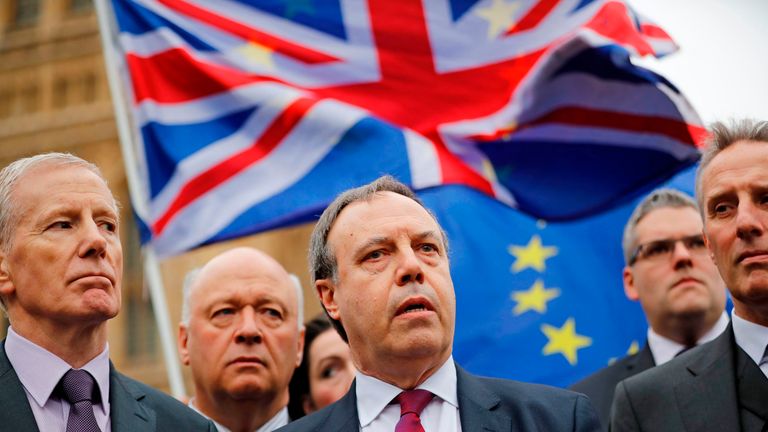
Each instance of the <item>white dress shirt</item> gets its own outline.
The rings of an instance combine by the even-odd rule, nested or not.
[[[253,432],[271,432],[279,428],[288,424],[289,418],[287,407],[283,407],[278,413]],[[189,400],[188,406],[201,415],[213,422],[218,432],[232,432],[228,428],[220,424],[197,408],[194,403],[194,398]]]
[[[38,427],[42,431],[65,431],[71,405],[65,400],[52,393],[63,376],[72,367],[57,356],[16,333],[11,325],[8,329],[5,346],[8,358],[24,389]],[[94,415],[101,431],[111,432],[109,393],[109,349],[107,344],[104,350],[80,369],[85,370],[91,374],[95,380],[101,397],[101,403],[93,405]]]
[[[357,372],[355,387],[360,430],[366,432],[392,432],[400,418],[400,405],[396,402],[392,403],[393,399],[404,390],[373,377]],[[423,410],[420,417],[425,432],[461,432],[457,391],[457,378],[455,365],[452,356],[432,375],[416,388],[431,391],[435,396]]]
[[[667,362],[673,358],[681,351],[686,348],[686,346],[658,334],[649,326],[647,335],[648,339],[648,344],[655,362],[656,366],[660,365]],[[714,326],[697,341],[696,345],[701,345],[714,339],[720,335],[727,328],[729,320],[726,312],[723,312]]]
[[[762,362],[768,345],[768,327],[763,326],[744,319],[738,316],[734,311],[732,315],[733,328],[735,339],[737,344],[760,368],[764,375],[768,378],[768,361]]]

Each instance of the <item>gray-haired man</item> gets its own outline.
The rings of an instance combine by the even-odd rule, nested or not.
[[[256,249],[241,247],[222,252],[187,279],[184,291],[183,311],[178,340],[182,362],[190,367],[196,392],[189,405],[215,422],[220,431],[269,432],[289,422],[287,408],[289,383],[294,370],[301,362],[304,334],[302,314],[302,290],[297,281],[273,258]]]
[[[625,294],[629,299],[640,302],[648,322],[647,343],[642,350],[620,360],[573,385],[571,389],[589,396],[599,413],[603,423],[607,428],[615,386],[619,381],[666,362],[688,348],[714,339],[728,326],[728,319],[724,311],[726,298],[724,285],[704,243],[701,220],[696,202],[686,194],[672,189],[658,189],[647,196],[636,207],[624,228],[623,248],[626,265],[623,272]]]

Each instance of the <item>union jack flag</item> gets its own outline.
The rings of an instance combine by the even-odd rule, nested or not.
[[[677,49],[667,34],[618,0],[367,0],[111,0],[116,29],[111,31],[132,102],[135,161],[146,202],[133,203],[159,256],[181,253],[197,246],[313,219],[339,192],[389,173],[419,189],[448,184],[467,185],[540,218],[557,219],[576,217],[604,209],[697,161],[696,143],[703,131],[698,117],[679,91],[661,76],[631,64],[631,55],[664,55]]]

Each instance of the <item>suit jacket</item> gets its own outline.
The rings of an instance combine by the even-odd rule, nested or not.
[[[684,353],[671,361],[620,382],[616,388],[610,429],[617,432],[630,431],[740,431],[739,400],[737,394],[737,355],[740,348],[736,345],[731,323],[724,333],[714,340]],[[742,362],[742,370],[746,362]]]
[[[583,395],[556,388],[507,380],[480,377],[469,374],[457,365],[457,388],[461,427],[464,432],[490,431],[600,431],[600,426],[597,417],[588,399]],[[355,388],[354,382],[348,393],[337,402],[315,413],[297,420],[278,430],[279,432],[309,431],[359,432],[359,426]]]
[[[110,406],[111,428],[112,432],[157,431],[201,431],[216,432],[214,425],[172,397],[121,374],[110,363]],[[0,344],[0,408],[0,429],[12,431],[39,431],[24,389],[5,352],[3,340]]]
[[[644,348],[635,354],[625,357],[572,385],[569,389],[587,395],[596,409],[602,425],[607,429],[610,419],[610,411],[616,385],[621,381],[656,366],[649,346],[647,343]]]

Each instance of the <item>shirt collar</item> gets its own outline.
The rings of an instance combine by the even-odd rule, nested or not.
[[[356,375],[355,387],[359,420],[362,427],[366,426],[379,416],[386,406],[404,390],[373,377],[364,374],[358,371]],[[458,408],[457,385],[456,369],[451,355],[440,368],[416,388],[430,391],[437,397]]]
[[[287,407],[283,407],[278,413],[253,432],[271,432],[279,428],[288,424],[289,420],[289,416]],[[194,398],[191,398],[188,404],[188,406],[201,415],[213,422],[218,432],[231,432],[228,428],[220,424],[197,408],[194,403]]]
[[[6,351],[10,362],[22,384],[39,406],[43,407],[46,403],[64,374],[73,367],[60,358],[15,332],[11,325],[6,338]],[[93,376],[97,384],[101,398],[101,408],[106,414],[109,403],[109,348],[107,344],[102,352],[79,369],[85,370]]]
[[[648,343],[656,365],[660,365],[667,362],[676,356],[682,350],[686,348],[684,345],[656,333],[650,326],[648,329]],[[695,344],[698,345],[711,341],[721,334],[727,327],[729,321],[727,313],[723,312],[713,327],[703,335]]]
[[[744,319],[738,316],[734,310],[732,314],[733,329],[735,338],[737,344],[755,363],[759,365],[766,350],[768,343],[768,327],[763,326]]]

